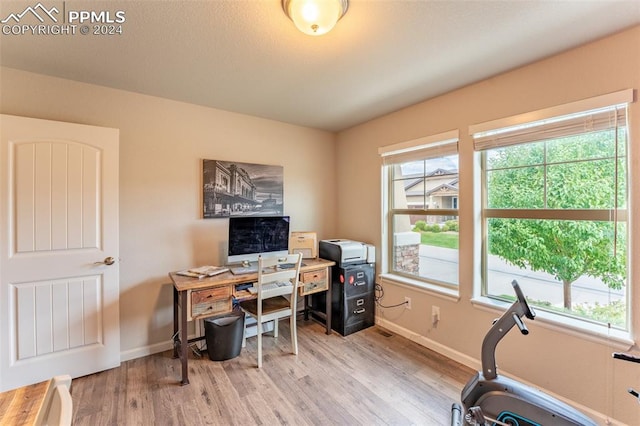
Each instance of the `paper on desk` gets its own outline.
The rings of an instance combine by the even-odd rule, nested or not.
[[[213,276],[229,271],[229,268],[216,266],[201,266],[203,267],[194,268],[177,272],[178,275],[186,276],[196,278],[203,278],[209,276]]]

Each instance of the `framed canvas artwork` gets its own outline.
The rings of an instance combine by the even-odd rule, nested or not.
[[[252,215],[267,216],[283,214],[283,166],[277,166],[204,159],[202,164],[203,176],[203,218],[220,218],[232,216]]]

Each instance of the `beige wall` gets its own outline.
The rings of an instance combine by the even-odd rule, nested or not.
[[[403,301],[405,296],[412,297],[412,310],[378,309],[378,320],[401,331],[413,339],[456,354],[459,359],[478,360],[482,338],[498,312],[474,307],[470,302],[475,284],[479,284],[479,243],[478,212],[479,206],[478,167],[468,130],[469,125],[553,106],[629,88],[640,89],[640,26],[627,31],[421,103],[342,132],[338,136],[338,233],[340,237],[374,242],[380,254],[381,204],[381,172],[377,151],[379,147],[456,129],[460,129],[460,300],[454,300],[411,288],[384,282],[384,301],[388,306]],[[501,369],[585,406],[630,424],[640,424],[640,410],[636,401],[624,391],[630,386],[640,387],[640,367],[612,360],[611,351],[621,349],[605,340],[590,340],[535,323],[530,326],[531,334],[525,338],[515,332],[508,336],[498,350],[497,357]],[[640,106],[637,101],[630,108],[633,174],[632,204],[640,203],[640,144]],[[429,318],[432,304],[440,307],[442,319],[436,328],[432,327]],[[633,295],[640,291],[640,280],[635,270],[628,289]],[[640,233],[633,231],[632,244],[640,248]],[[633,266],[640,264],[637,249],[629,263]],[[640,315],[636,314],[632,325],[635,330],[640,329]],[[636,207],[631,220],[639,224],[640,216]],[[632,303],[636,312],[640,312],[637,295]]]
[[[124,360],[166,348],[172,333],[172,289],[167,272],[187,267],[224,262],[228,219],[201,219],[201,159],[215,159],[284,166],[284,212],[292,217],[292,230],[315,230],[321,238],[334,236],[336,220],[334,186],[335,135],[329,133],[243,115],[4,68],[0,68],[0,113],[110,127],[120,129],[120,235],[121,345]]]

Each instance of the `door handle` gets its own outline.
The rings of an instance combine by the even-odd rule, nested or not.
[[[114,264],[115,263],[115,259],[114,258],[109,256],[110,257],[106,257],[103,261],[95,262],[94,261],[94,265],[105,265],[109,266]]]

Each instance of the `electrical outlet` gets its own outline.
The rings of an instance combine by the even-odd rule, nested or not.
[[[410,310],[411,308],[411,298],[405,296],[405,308]]]
[[[440,320],[440,309],[439,307],[434,305],[433,307],[432,305],[432,323],[435,324],[439,322]]]

